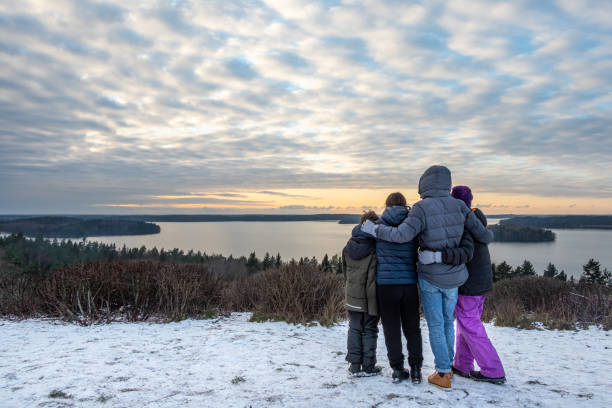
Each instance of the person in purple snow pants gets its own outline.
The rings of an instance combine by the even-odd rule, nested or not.
[[[463,235],[459,248],[446,248],[439,252],[427,251],[420,251],[420,262],[426,264],[438,262],[453,265],[466,264],[469,275],[468,279],[459,289],[458,299],[455,311],[457,325],[456,332],[456,349],[452,369],[453,373],[466,378],[498,384],[503,384],[506,380],[503,365],[495,348],[492,344],[481,321],[481,317],[486,294],[491,291],[493,285],[491,260],[487,245],[478,241],[466,230]],[[467,206],[471,208],[473,196],[469,186],[456,186],[452,189],[451,196],[464,201]],[[472,210],[485,227],[488,221],[482,211],[476,208]],[[480,371],[474,371],[474,359],[480,367]]]

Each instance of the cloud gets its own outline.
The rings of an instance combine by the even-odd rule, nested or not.
[[[268,195],[283,197],[292,198],[306,199],[310,199],[315,198],[309,196],[303,195],[289,194],[281,192],[262,190],[264,191],[257,191],[257,194],[261,194]]]
[[[336,207],[332,206],[315,206],[295,205],[285,205],[287,206],[282,206],[278,208],[281,210],[297,210],[299,211],[304,210],[308,210],[327,211],[332,210]]]
[[[199,2],[187,0],[161,3],[33,0],[0,5],[0,186],[3,192],[0,212],[41,211],[51,208],[88,212],[98,203],[151,204],[150,197],[177,195],[181,192],[222,192],[205,198],[249,199],[231,191],[259,193],[275,205],[318,197],[283,192],[292,189],[381,188],[416,185],[420,174],[432,163],[444,162],[452,169],[454,180],[483,193],[590,199],[612,199],[612,139],[608,133],[612,126],[612,31],[609,24],[610,6],[595,1],[523,2],[470,1],[461,3],[434,1],[415,4],[392,1],[334,2],[326,1]]]

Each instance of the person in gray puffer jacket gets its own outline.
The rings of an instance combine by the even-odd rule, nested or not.
[[[440,251],[446,248],[455,248],[459,246],[465,228],[469,230],[474,238],[478,241],[487,244],[493,240],[493,233],[482,224],[464,202],[451,196],[450,192],[452,184],[450,170],[444,166],[436,165],[427,169],[420,179],[418,188],[422,200],[416,203],[402,224],[396,227],[382,225],[367,221],[362,225],[362,230],[382,240],[401,243],[410,241],[419,236],[419,246],[433,251]],[[467,269],[464,264],[458,265],[451,265],[439,263],[434,263],[427,265],[419,264],[418,277],[442,288],[460,287],[467,279],[468,275]]]
[[[481,223],[463,201],[453,198],[450,194],[452,183],[450,170],[444,166],[437,165],[429,167],[422,175],[419,182],[419,193],[422,199],[413,206],[408,216],[398,227],[387,226],[366,221],[362,226],[363,231],[383,240],[394,242],[407,242],[418,236],[420,247],[439,252],[444,249],[458,247],[465,229],[469,230],[475,239],[485,244],[492,241],[494,234]],[[419,284],[422,304],[429,330],[430,343],[435,359],[436,372],[428,377],[429,382],[440,387],[447,388],[451,387],[451,366],[454,355],[454,312],[458,295],[457,288],[467,281],[468,273],[465,265],[452,265],[440,263],[433,263],[426,265],[418,263]]]

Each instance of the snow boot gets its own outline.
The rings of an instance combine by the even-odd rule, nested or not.
[[[410,373],[404,369],[402,368],[400,369],[393,369],[392,379],[393,383],[399,383],[410,378]]]
[[[367,377],[380,375],[382,370],[383,369],[379,366],[374,366],[366,367],[365,365],[363,368],[363,376]]]
[[[466,378],[470,378],[470,374],[468,373],[463,372],[453,366],[452,367],[452,372],[453,374],[457,374],[458,376]]]
[[[501,377],[495,378],[485,376],[479,371],[471,371],[470,374],[470,378],[474,379],[475,381],[488,382],[494,384],[501,385],[505,383],[506,382],[506,378],[505,377]]]
[[[359,377],[363,376],[363,372],[362,369],[361,364],[357,363],[351,363],[348,370],[351,377]]]
[[[433,385],[442,389],[450,389],[451,387],[451,374],[449,373],[442,373],[434,372],[433,374],[428,377],[428,382]]]
[[[412,367],[411,365],[411,370],[410,374],[411,378],[413,384],[420,384],[422,380],[421,367],[422,366],[417,365],[413,365]]]

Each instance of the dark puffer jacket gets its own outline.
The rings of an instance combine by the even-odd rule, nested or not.
[[[345,292],[345,306],[347,310],[358,312],[363,312],[373,316],[378,315],[378,311],[376,293],[376,257],[375,253],[376,243],[375,239],[369,235],[362,232],[359,225],[352,230],[352,235],[344,249],[342,254],[343,260],[343,271],[346,283]]]
[[[487,244],[474,240],[472,234],[466,230],[458,248],[447,248],[442,251],[442,262],[446,264],[453,265],[466,264],[469,276],[467,280],[459,289],[460,294],[468,296],[479,296],[484,295],[492,290],[493,282],[492,265],[489,250]],[[487,220],[481,209],[474,209],[473,212],[483,225],[487,226]]]
[[[377,239],[376,244],[377,272],[377,285],[394,285],[415,284],[417,280],[416,261],[417,263],[417,248],[416,239],[405,243],[395,243]],[[386,208],[379,222],[383,225],[392,226],[397,226],[405,219],[408,214],[408,208],[401,206],[393,206]]]
[[[419,235],[419,244],[421,248],[437,251],[441,251],[446,248],[454,248],[458,247],[465,228],[471,232],[473,237],[484,243],[492,241],[493,233],[485,227],[467,207],[464,202],[450,196],[451,182],[451,175],[449,169],[443,166],[431,166],[422,175],[419,182],[419,193],[422,200],[416,203],[404,221],[397,227],[378,225],[376,231],[377,238],[393,242],[409,242]],[[468,274],[465,265],[452,265],[436,263],[425,265],[418,263],[418,277],[438,287],[447,289],[459,287],[467,280]]]

